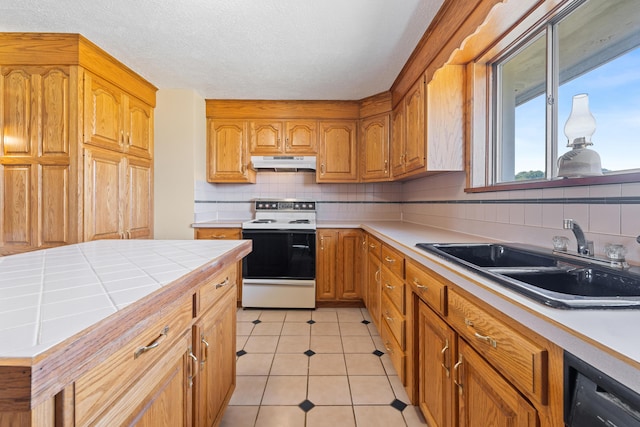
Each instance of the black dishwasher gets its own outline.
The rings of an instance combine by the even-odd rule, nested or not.
[[[640,394],[613,379],[570,353],[564,352],[564,417],[565,425],[569,427],[640,427]]]

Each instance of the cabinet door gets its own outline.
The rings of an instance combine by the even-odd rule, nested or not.
[[[339,276],[337,295],[337,299],[359,299],[362,297],[361,286],[361,281],[362,263],[361,259],[362,243],[361,230],[341,230],[339,233],[339,250],[337,260],[339,267],[338,278]]]
[[[375,325],[379,331],[380,325],[381,301],[381,261],[373,253],[369,253],[368,258],[368,265],[367,270],[368,278],[367,283],[368,289],[367,293],[368,299],[368,303],[367,308]]]
[[[148,159],[152,158],[153,146],[153,108],[134,97],[126,97],[125,134],[126,150],[129,154]]]
[[[125,222],[125,232],[127,238],[153,238],[153,185],[152,164],[149,160],[133,157],[127,157],[127,204],[124,211],[126,215]]]
[[[202,317],[194,329],[194,341],[198,346],[199,372],[195,378],[194,411],[194,423],[198,426],[209,426],[218,425],[221,419],[225,408],[230,399],[235,387],[236,369],[236,346],[235,342],[236,332],[236,316],[235,289],[230,288]]]
[[[317,151],[317,122],[312,120],[294,120],[285,123],[285,153],[307,155],[315,155]]]
[[[432,171],[463,171],[464,165],[464,65],[445,65],[437,71],[427,86],[426,129],[427,133],[426,142],[428,147],[427,162],[427,170]]]
[[[456,425],[456,406],[457,395],[454,389],[451,375],[453,358],[456,353],[456,333],[423,302],[419,301],[418,324],[418,392],[419,406],[429,426],[436,427],[452,427]]]
[[[361,128],[361,178],[365,181],[377,181],[386,180],[390,177],[389,160],[389,115],[386,114],[361,121]]]
[[[338,230],[321,230],[317,231],[316,277],[316,298],[319,300],[335,300],[337,296],[336,291],[336,286],[338,279],[337,258],[338,254],[339,234]]]
[[[126,177],[126,167],[122,155],[114,152],[96,149],[85,149],[84,154],[84,241],[99,239],[115,239],[124,238],[124,192]]]
[[[281,154],[284,151],[282,138],[283,130],[283,126],[282,122],[272,121],[252,121],[250,124],[250,150],[251,154],[256,155],[260,154],[273,155]]]
[[[392,112],[391,119],[391,144],[390,148],[391,168],[391,173],[394,178],[403,174],[405,170],[404,160],[405,158],[405,146],[406,142],[405,137],[405,108],[404,103],[402,100]]]
[[[84,143],[116,151],[122,151],[125,143],[124,126],[124,107],[125,95],[121,90],[102,79],[86,71],[84,82]]]
[[[357,165],[356,124],[352,121],[344,121],[342,122],[321,122],[320,127],[320,144],[318,156],[318,161],[319,167],[316,173],[316,178],[317,182],[358,182]]]
[[[239,120],[218,121],[208,120],[207,151],[207,181],[212,182],[234,182],[238,183],[249,182],[255,183],[255,171],[249,168],[248,132],[247,123]]]
[[[534,407],[520,395],[518,391],[499,374],[477,353],[463,340],[459,340],[459,357],[453,374],[458,384],[459,394],[459,425],[463,427],[470,427],[490,424],[504,426],[533,427],[538,425],[537,413]]]
[[[425,167],[425,115],[424,111],[425,97],[425,89],[424,76],[409,90],[405,97],[406,124],[405,145],[405,155],[404,162],[405,172],[408,173]]]
[[[0,254],[7,254],[31,249],[55,246],[70,243],[75,237],[71,225],[75,205],[69,183],[70,161],[70,132],[74,131],[70,123],[70,81],[69,70],[50,67],[0,67],[0,158]]]

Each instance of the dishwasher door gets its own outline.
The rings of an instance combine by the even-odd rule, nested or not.
[[[565,352],[564,359],[564,384],[565,388],[564,415],[565,425],[569,427],[640,427],[640,395],[569,353]]]

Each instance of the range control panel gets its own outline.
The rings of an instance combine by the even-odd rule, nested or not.
[[[255,202],[255,207],[256,211],[315,211],[316,207],[316,202],[312,201],[272,201],[263,200]]]

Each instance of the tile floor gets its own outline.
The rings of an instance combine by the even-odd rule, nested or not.
[[[314,310],[239,310],[237,314],[237,387],[221,423],[222,427],[323,427],[427,426],[417,407],[412,406],[395,371],[366,309],[352,308],[321,308]]]

